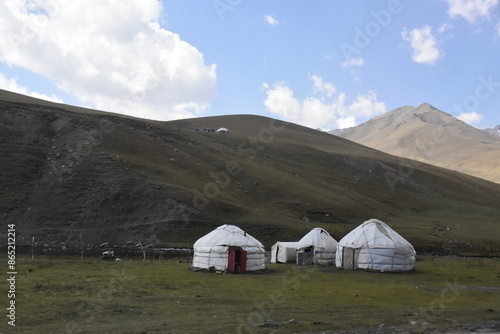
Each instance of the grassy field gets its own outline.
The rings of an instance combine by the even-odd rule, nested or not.
[[[16,286],[16,333],[222,333],[253,332],[272,333],[309,332],[327,330],[387,326],[407,326],[412,333],[425,332],[425,328],[486,321],[500,321],[500,259],[441,257],[420,257],[415,271],[406,273],[386,273],[342,271],[333,267],[299,267],[294,265],[270,264],[263,273],[218,275],[204,272],[192,272],[185,258],[156,262],[128,259],[118,262],[108,262],[90,258],[40,256],[33,261],[27,257],[19,256]],[[278,327],[263,328],[258,325],[269,319],[275,321]],[[9,333],[11,329],[4,320],[0,325],[0,332]]]

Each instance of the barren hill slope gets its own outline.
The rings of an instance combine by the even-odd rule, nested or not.
[[[342,137],[379,150],[406,158],[417,160],[500,183],[500,137],[485,132],[468,125],[450,115],[439,110],[428,104],[423,104],[418,107],[405,106],[388,112],[358,126],[334,133]]]
[[[161,245],[191,244],[214,227],[226,223],[239,225],[269,246],[277,240],[296,240],[315,226],[324,227],[338,240],[365,220],[375,217],[383,220],[413,243],[419,252],[428,251],[452,254],[498,255],[500,236],[500,185],[480,179],[421,163],[410,173],[402,173],[401,159],[341,138],[296,125],[258,116],[244,115],[199,118],[168,122],[152,121],[55,104],[0,91],[0,208],[2,225],[15,223],[18,244],[29,243],[33,234],[37,241],[51,245],[97,245],[103,242]],[[223,127],[229,128],[229,135],[196,130]]]
[[[488,128],[483,131],[485,131],[491,134],[498,136],[500,136],[500,125],[498,125],[492,128]]]

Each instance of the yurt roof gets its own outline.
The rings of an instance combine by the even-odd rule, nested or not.
[[[264,248],[263,244],[259,241],[247,233],[237,226],[231,225],[226,224],[219,227],[204,236],[196,241],[194,248],[200,247],[223,246],[250,247]]]
[[[335,251],[337,245],[337,241],[332,237],[330,235],[327,231],[321,228],[315,228],[312,230],[299,240],[297,244],[297,249],[300,249],[312,246],[324,248],[328,250]]]
[[[386,224],[378,219],[370,219],[353,230],[339,241],[339,245],[344,247],[357,248],[367,247],[370,248],[394,248],[400,253],[408,253],[415,252],[413,246],[405,239]]]

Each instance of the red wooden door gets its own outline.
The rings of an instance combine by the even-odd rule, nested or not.
[[[245,251],[241,250],[240,253],[240,272],[246,272],[246,265],[247,255],[247,251]]]
[[[228,260],[228,270],[229,272],[233,272],[235,271],[236,255],[236,250],[234,249],[229,249]]]

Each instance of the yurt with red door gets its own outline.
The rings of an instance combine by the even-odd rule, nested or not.
[[[261,270],[265,269],[265,250],[263,244],[259,241],[238,227],[233,225],[222,225],[206,235],[198,239],[194,245],[194,251],[192,267],[195,270],[201,269],[212,270],[227,270],[230,272],[241,272]]]

